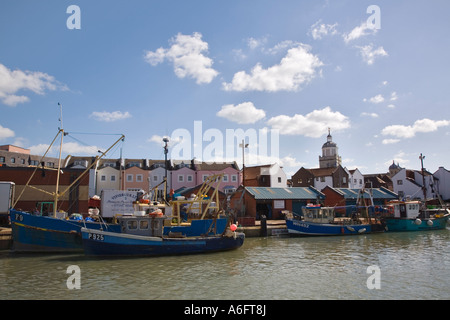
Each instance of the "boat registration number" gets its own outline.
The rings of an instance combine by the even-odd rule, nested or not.
[[[93,233],[89,233],[88,238],[88,239],[98,241],[104,241],[104,235],[100,234]]]
[[[296,226],[305,228],[309,228],[309,224],[303,222],[295,221],[292,223]]]

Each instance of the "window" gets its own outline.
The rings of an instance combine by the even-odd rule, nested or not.
[[[141,220],[139,225],[139,229],[144,230],[148,229],[148,221],[146,220]]]
[[[401,180],[397,180],[397,185],[402,185],[403,183],[403,181]]]
[[[224,175],[223,178],[223,182],[228,182],[228,175]]]
[[[184,182],[184,175],[179,175],[178,178],[178,182]]]
[[[137,229],[137,221],[128,221],[128,229],[131,230]]]
[[[106,181],[106,175],[101,175],[101,181]]]
[[[280,177],[278,177],[278,183],[281,183],[282,182],[282,178]]]
[[[231,178],[232,183],[233,182],[237,182],[237,175],[232,175]]]
[[[192,182],[193,180],[193,176],[191,175],[187,175],[187,182]]]
[[[21,159],[21,164],[25,164],[25,159]],[[1,159],[0,161],[1,163]]]
[[[116,181],[116,176],[115,175],[111,175],[110,180],[111,181],[113,182]]]
[[[297,181],[298,184],[302,184],[302,180],[300,177]]]
[[[5,163],[5,157],[1,156],[0,159],[0,163]]]
[[[13,156],[11,159],[11,163],[15,163],[15,158]]]
[[[158,176],[154,175],[156,176],[153,176],[153,180],[154,182],[158,181]]]
[[[133,182],[133,175],[131,174],[127,174],[126,179],[127,182]]]
[[[143,180],[143,175],[139,174],[137,174],[136,177],[136,182],[142,182]]]
[[[208,177],[208,175],[203,175],[202,178],[203,182],[205,182]]]
[[[325,182],[325,177],[321,176],[323,177],[320,177],[320,181],[323,182]]]

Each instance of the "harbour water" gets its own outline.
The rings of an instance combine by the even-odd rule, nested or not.
[[[202,255],[127,259],[101,259],[86,257],[81,254],[60,255],[14,254],[4,251],[0,252],[0,299],[50,300],[55,299],[74,300],[78,299],[89,300],[97,299],[196,300],[210,299],[227,300],[296,300],[337,299],[341,300],[422,299],[441,300],[450,299],[450,227],[446,229],[427,232],[390,233],[343,237],[296,238],[283,237],[247,238],[242,248],[234,251]],[[69,288],[68,280],[72,275],[68,270],[69,266],[77,266],[79,270],[77,281],[71,283],[79,284],[79,288]],[[373,265],[379,272],[373,272]]]

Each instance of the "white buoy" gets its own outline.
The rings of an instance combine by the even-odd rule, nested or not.
[[[362,228],[358,230],[358,233],[362,233],[366,231],[366,228]]]
[[[432,220],[428,220],[427,223],[428,226],[432,226],[433,225],[433,221]]]
[[[355,230],[353,227],[347,226],[347,228],[349,231],[354,232]]]
[[[417,225],[419,225],[423,222],[419,219],[417,219],[413,222]]]

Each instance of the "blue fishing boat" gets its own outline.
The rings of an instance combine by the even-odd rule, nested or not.
[[[60,216],[55,217],[51,216],[39,216],[32,213],[11,209],[10,214],[13,242],[12,251],[17,252],[62,252],[67,253],[83,251],[81,237],[81,227],[87,227],[92,229],[107,230],[111,232],[121,232],[120,225],[108,224],[80,219],[73,219]]]
[[[387,206],[388,212],[389,213],[382,218],[386,225],[387,232],[410,231],[423,231],[444,229],[446,226],[450,217],[450,210],[446,208],[424,208],[424,204],[419,201],[411,201],[392,201]]]
[[[210,224],[204,234],[192,236],[184,236],[176,233],[172,234],[164,235],[163,228],[164,224],[167,219],[163,217],[139,217],[135,216],[129,217],[119,217],[119,223],[122,227],[122,233],[117,233],[85,228],[81,228],[83,247],[86,255],[93,256],[102,256],[117,257],[126,256],[130,257],[135,256],[153,256],[176,255],[195,254],[230,250],[242,247],[245,237],[244,233],[237,233],[228,228],[222,233],[216,233],[215,220]]]
[[[349,235],[358,235],[376,232],[382,232],[383,228],[379,223],[375,224],[365,218],[362,218],[356,214],[351,217],[335,217],[335,207],[322,207],[319,205],[311,205],[311,206],[302,207],[303,215],[294,214],[292,217],[287,219],[286,222],[288,233],[293,236],[326,236]]]
[[[123,135],[109,148],[99,156],[96,157],[95,161],[68,186],[63,190],[59,190],[59,183],[61,168],[61,156],[63,141],[63,137],[69,134],[60,128],[57,134],[41,159],[40,163],[45,163],[42,161],[56,140],[60,135],[60,152],[57,171],[57,175],[54,192],[50,192],[29,184],[40,166],[36,166],[27,183],[9,210],[9,214],[11,225],[13,242],[12,251],[17,252],[82,252],[81,237],[81,227],[88,227],[94,229],[103,229],[111,231],[120,231],[119,226],[107,225],[100,221],[95,221],[90,216],[87,222],[80,214],[70,215],[69,217],[68,213],[58,210],[58,201],[77,183],[84,177],[87,172],[120,141],[124,139]],[[53,207],[53,211],[43,214],[42,211],[38,212],[29,212],[20,210],[14,208],[27,187],[32,188],[52,196],[53,202],[45,202]]]

